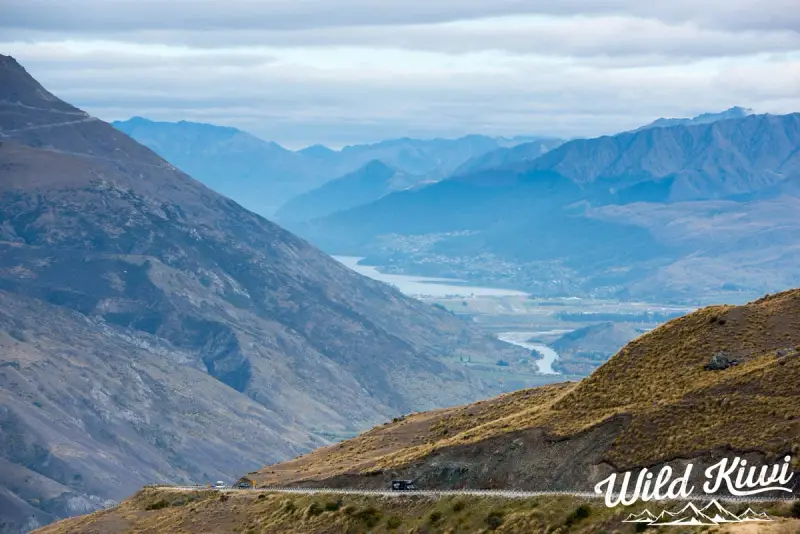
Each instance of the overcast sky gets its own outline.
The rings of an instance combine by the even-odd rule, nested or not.
[[[740,105],[771,113],[800,112],[800,10],[793,0],[123,0],[1,0],[0,52],[14,56],[53,93],[105,120],[124,119],[137,115],[157,120],[189,120],[236,126],[293,148],[320,142],[332,146],[404,136],[451,137],[472,133],[511,135],[593,136],[632,128],[660,117],[684,117]]]

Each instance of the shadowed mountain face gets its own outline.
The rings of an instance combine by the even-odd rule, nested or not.
[[[570,292],[595,292],[625,297],[674,298],[722,289],[728,274],[736,291],[743,289],[755,293],[800,283],[789,264],[796,255],[798,218],[789,216],[798,200],[800,177],[800,113],[780,116],[754,115],[702,124],[648,129],[601,138],[568,142],[530,161],[460,175],[417,190],[392,193],[372,202],[295,227],[300,234],[333,253],[368,256],[375,265],[392,263],[412,272],[417,264],[427,266],[426,274],[445,274],[429,270],[437,263],[446,266],[446,275],[481,281],[502,282],[543,294],[568,287]],[[764,255],[764,247],[772,247],[766,235],[774,236],[783,246]],[[542,284],[542,278],[565,280],[552,289]],[[739,216],[752,222],[747,225],[731,224]],[[771,257],[767,277],[761,259]],[[542,261],[550,266],[546,273],[541,272]],[[729,273],[732,265],[739,266],[736,273]]]
[[[441,180],[468,159],[505,147],[511,147],[531,140],[523,137],[508,139],[475,135],[454,139],[439,139],[421,140],[405,138],[385,141],[379,143],[349,146],[337,151],[318,145],[294,152],[234,128],[182,121],[176,123],[158,122],[136,117],[126,121],[115,121],[113,125],[181,169],[215,190],[231,198],[250,210],[265,216],[272,216],[278,208],[294,197],[318,187],[330,180],[355,172],[372,161],[379,160],[403,173],[418,176],[417,180]]]
[[[452,368],[438,357],[455,351],[523,353],[486,337],[448,313],[407,298],[386,285],[359,276],[286,231],[205,187],[126,135],[52,97],[11,58],[0,55],[0,355],[0,488],[0,514],[19,530],[31,516],[40,522],[97,507],[105,499],[119,499],[145,483],[169,480],[227,480],[269,460],[284,459],[323,442],[325,436],[346,434],[403,412],[465,402],[502,389],[500,384],[480,382],[466,370]]]

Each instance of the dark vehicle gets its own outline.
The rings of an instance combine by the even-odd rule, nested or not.
[[[391,489],[394,491],[411,491],[416,489],[413,481],[407,480],[393,480],[391,483]]]
[[[251,479],[247,477],[242,477],[235,483],[234,487],[240,489],[249,489],[255,487],[255,482]]]

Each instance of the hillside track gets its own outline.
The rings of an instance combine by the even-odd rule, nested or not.
[[[10,134],[35,130],[50,129],[84,123],[100,121],[100,119],[93,117],[86,117],[81,119],[55,123],[42,124],[7,130],[0,130],[0,136],[5,137],[14,137]]]
[[[154,488],[181,491],[213,490],[223,492],[285,493],[290,494],[339,494],[390,497],[400,497],[421,496],[425,497],[474,496],[513,499],[519,499],[543,497],[573,497],[583,499],[603,499],[604,495],[591,492],[569,491],[530,491],[493,489],[489,490],[472,490],[468,489],[452,490],[408,490],[400,491],[345,488],[305,488],[283,487],[233,488],[211,488],[199,485],[180,486],[162,485],[153,485]],[[715,499],[721,502],[766,502],[791,501],[797,499],[793,496],[775,496],[771,497],[757,496],[742,497],[736,496],[699,497],[693,500],[710,500]]]

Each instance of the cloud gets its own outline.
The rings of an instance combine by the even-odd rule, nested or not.
[[[325,27],[426,24],[511,15],[551,15],[561,17],[584,15],[614,15],[656,19],[670,23],[695,22],[702,26],[737,29],[779,29],[800,31],[800,19],[795,0],[671,0],[667,2],[644,2],[637,0],[558,0],[382,0],[379,4],[372,0],[74,0],[66,3],[54,0],[5,0],[2,27],[87,33],[109,31],[130,31],[152,29],[244,30],[317,29]]]
[[[402,136],[452,136],[473,133],[499,134],[598,135],[635,127],[661,116],[686,116],[742,104],[762,112],[800,111],[800,18],[793,2],[732,0],[652,2],[621,0],[598,1],[480,0],[382,0],[379,10],[373,0],[315,0],[231,1],[77,0],[68,3],[39,0],[5,0],[0,25],[0,49],[15,56],[54,93],[107,120],[139,115],[161,120],[196,120],[236,126],[292,146],[323,142],[335,145]]]
[[[735,56],[766,52],[786,52],[800,49],[800,33],[784,30],[769,31],[759,30],[731,31],[702,27],[693,22],[667,23],[658,20],[613,16],[591,17],[584,16],[563,18],[537,15],[493,18],[429,24],[403,25],[388,28],[381,26],[363,26],[292,30],[173,29],[140,29],[122,34],[104,33],[105,39],[132,43],[208,49],[238,47],[356,47],[429,51],[453,54],[473,53],[488,50],[504,51],[513,54],[534,54],[567,57],[616,57],[647,56],[659,62],[669,62],[677,59]],[[10,34],[20,40],[37,40],[38,32],[18,31]],[[67,32],[46,37],[65,39],[71,37]]]

